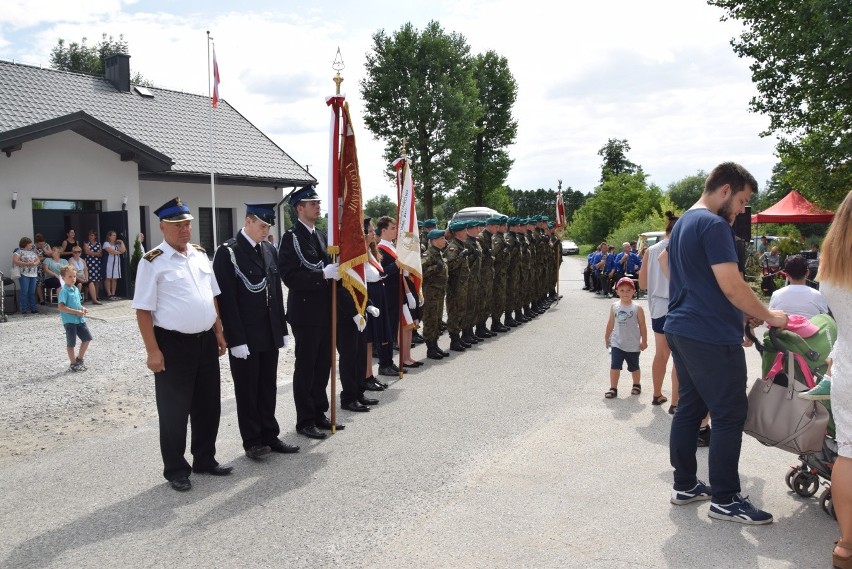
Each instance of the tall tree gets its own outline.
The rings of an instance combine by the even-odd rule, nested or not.
[[[642,221],[659,212],[662,199],[662,192],[656,185],[647,185],[645,173],[639,171],[635,173],[624,173],[609,177],[597,187],[594,195],[589,197],[581,208],[576,213],[569,232],[583,243],[598,243],[624,223]]]
[[[387,216],[396,217],[398,208],[396,202],[387,195],[383,194],[367,200],[364,206],[364,215],[372,218],[374,222],[380,217],[387,215]]]
[[[630,150],[630,146],[626,139],[618,139],[610,138],[606,144],[598,151],[598,155],[603,157],[601,183],[611,176],[617,176],[625,173],[631,174],[641,170],[637,165],[627,159],[626,155]]]
[[[101,40],[93,46],[87,45],[87,38],[83,37],[80,42],[70,42],[66,45],[65,39],[59,38],[56,45],[51,49],[50,66],[55,69],[93,75],[104,75],[104,62],[107,57],[117,54],[129,54],[129,46],[123,35],[119,35],[118,41],[104,33]],[[140,73],[136,72],[131,79],[132,83],[140,85],[153,87],[152,83],[143,77]]]
[[[479,93],[479,103],[482,113],[475,124],[474,136],[471,146],[472,156],[470,169],[463,172],[461,193],[466,194],[470,205],[484,205],[489,198],[489,194],[502,186],[506,179],[513,163],[506,148],[514,142],[517,134],[517,122],[513,119],[512,110],[517,98],[517,84],[509,69],[508,61],[492,50],[476,56],[472,60],[473,74]]]
[[[667,191],[667,196],[679,210],[688,210],[700,197],[703,191],[707,175],[703,170],[699,170],[696,174],[685,177],[669,185]]]
[[[476,130],[475,124],[482,112],[478,103],[479,91],[473,76],[469,47],[464,37],[456,33],[447,34],[438,23],[432,20],[421,33],[408,23],[390,36],[383,29],[373,35],[373,48],[367,55],[366,76],[360,83],[362,97],[365,101],[364,123],[374,135],[385,141],[384,159],[391,163],[406,146],[412,161],[413,172],[420,188],[418,198],[422,200],[427,216],[432,216],[435,200],[458,188],[462,174],[470,165],[470,144]]]
[[[776,133],[782,141],[777,146],[790,182],[805,194],[826,205],[836,205],[852,184],[852,15],[852,3],[847,0],[708,0],[708,4],[724,9],[723,20],[734,19],[744,24],[745,29],[739,37],[730,41],[737,56],[749,59],[752,77],[759,94],[749,102],[752,110],[769,116],[770,124],[765,134]],[[831,196],[818,199],[828,189]]]

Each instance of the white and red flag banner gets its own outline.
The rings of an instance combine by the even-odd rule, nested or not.
[[[564,204],[563,197],[561,190],[560,190],[557,197],[556,207],[555,224],[554,222],[555,227],[562,227],[566,225],[566,221]]]
[[[352,127],[348,104],[344,104],[342,122],[343,140],[340,155],[339,182],[339,199],[342,204],[340,212],[338,241],[339,253],[339,271],[342,285],[351,295],[360,316],[364,318],[367,302],[367,290],[364,265],[369,259],[364,235],[362,193],[354,131]],[[331,223],[331,210],[336,208],[329,207],[329,223]]]
[[[396,170],[396,177],[399,200],[398,234],[396,246],[397,262],[401,270],[408,273],[407,275],[413,283],[415,290],[410,292],[422,300],[421,284],[422,280],[422,271],[419,230],[415,205],[416,200],[412,172],[411,174],[410,160],[405,156],[394,161],[393,165]],[[406,325],[414,323],[406,321]],[[410,314],[406,320],[411,320]]]
[[[216,58],[215,45],[212,46],[213,64],[213,86],[212,105],[213,109],[218,107],[219,97],[218,87],[220,82],[220,78],[217,60]]]

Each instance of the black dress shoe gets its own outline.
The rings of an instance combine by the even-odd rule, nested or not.
[[[201,473],[208,474],[215,476],[226,476],[231,474],[233,469],[232,467],[227,467],[219,465],[214,466],[209,468],[203,469],[199,469],[193,468],[193,472],[197,473]]]
[[[268,445],[273,453],[274,452],[286,454],[290,454],[299,452],[300,446],[290,445],[284,442],[279,439],[277,439]]]
[[[409,364],[402,364],[404,365],[403,369],[408,368],[417,368],[422,366],[424,364],[420,361],[416,361]]]
[[[269,446],[259,445],[255,445],[245,450],[246,456],[254,460],[258,459],[272,452]]]
[[[381,381],[376,378],[373,378],[373,379],[376,384],[384,389],[388,389],[389,386],[390,385]]]
[[[319,420],[315,421],[315,425],[317,429],[332,430],[332,423],[327,417],[323,415]],[[345,425],[336,424],[335,427],[336,430],[341,430],[345,429]]]
[[[382,387],[377,381],[375,377],[370,377],[365,380],[365,389],[369,391],[384,391],[386,387]]]
[[[347,410],[355,412],[369,412],[370,408],[362,404],[357,401],[352,401],[341,405],[341,408]]]
[[[379,367],[379,375],[384,376],[398,376],[399,372],[399,369],[394,370],[392,366]]]
[[[439,346],[437,349],[439,353],[445,357],[449,357],[450,355],[450,353],[441,349]]]
[[[358,400],[359,403],[366,406],[375,405],[379,404],[379,400],[375,399],[367,398],[363,396],[361,396]]]
[[[316,426],[308,425],[303,427],[297,427],[296,431],[300,434],[307,437],[315,439],[324,439],[328,436],[326,434],[318,430]]]
[[[175,490],[179,492],[184,492],[190,490],[192,486],[190,481],[187,476],[173,480],[169,481],[170,486]]]

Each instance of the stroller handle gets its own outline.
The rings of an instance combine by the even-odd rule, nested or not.
[[[756,337],[752,331],[750,326],[745,326],[745,334],[747,338],[753,342],[756,349],[762,354],[765,349],[765,347]],[[777,338],[778,328],[773,327],[769,327],[769,335],[770,341],[776,352],[783,352],[784,348],[779,343]]]
[[[754,334],[750,326],[746,324],[745,329],[745,334],[748,339],[753,343],[758,352],[762,354],[764,350],[764,347]]]

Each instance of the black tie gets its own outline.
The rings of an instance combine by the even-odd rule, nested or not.
[[[321,257],[324,252],[319,238],[316,230],[315,229],[312,233],[312,237],[315,244],[315,247],[317,252]]]

